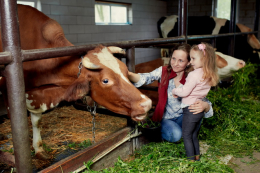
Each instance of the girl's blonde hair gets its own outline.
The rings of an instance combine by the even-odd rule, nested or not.
[[[198,51],[202,58],[201,59],[201,60],[203,64],[203,70],[204,74],[203,75],[203,79],[208,81],[208,82],[211,86],[215,86],[217,85],[219,81],[219,77],[217,71],[218,71],[216,63],[216,57],[214,48],[209,44],[207,43],[201,42],[203,43],[200,43],[205,45],[205,49],[200,50],[198,45],[193,45],[191,48],[191,50]]]

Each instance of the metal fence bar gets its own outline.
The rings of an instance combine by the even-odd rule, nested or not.
[[[41,59],[45,59],[55,57],[59,57],[73,55],[80,55],[85,53],[89,50],[91,50],[95,48],[98,44],[88,44],[90,45],[76,46],[65,47],[55,48],[36,49],[28,50],[22,50],[23,57],[23,61],[31,61]],[[185,41],[185,37],[184,36],[181,36],[177,37],[161,38],[146,40],[124,41],[120,42],[104,43],[101,45],[108,46],[117,46],[123,48],[129,48],[133,47],[137,48],[152,47],[161,44],[167,44],[176,42]],[[195,35],[187,36],[187,40],[206,39],[208,39],[206,38],[212,39],[220,37],[229,37],[235,35],[241,35],[259,33],[260,31],[254,31],[252,32],[234,33],[230,33],[214,35]],[[10,56],[8,52],[1,52],[0,54],[0,58],[2,57],[5,59],[0,59],[0,64],[7,64],[11,62],[11,60]]]
[[[14,149],[15,161],[15,165],[17,172],[22,173],[28,173],[32,172],[32,162],[30,149],[29,134],[27,118],[27,114],[25,102],[25,90],[21,52],[19,30],[17,9],[16,0],[0,0],[1,10],[1,29],[2,35],[3,51],[10,52],[13,59],[13,61],[8,64],[5,69],[5,73],[7,89],[9,112],[11,117],[11,121],[12,137]]]

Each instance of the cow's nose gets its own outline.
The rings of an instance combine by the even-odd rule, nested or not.
[[[146,97],[145,101],[140,104],[141,108],[142,106],[145,111],[146,112],[147,112],[151,109],[152,105],[152,103],[151,99],[147,98]]]
[[[239,68],[243,68],[246,64],[243,60],[239,60],[241,61],[238,61],[238,66]]]

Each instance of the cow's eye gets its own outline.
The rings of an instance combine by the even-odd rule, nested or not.
[[[107,79],[103,79],[102,82],[104,84],[106,84],[110,81]]]

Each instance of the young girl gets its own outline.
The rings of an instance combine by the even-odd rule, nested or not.
[[[183,116],[182,129],[184,144],[186,152],[188,159],[195,160],[199,160],[199,154],[200,156],[199,147],[198,134],[200,126],[200,123],[205,113],[200,113],[196,115],[189,111],[188,106],[192,105],[195,101],[203,99],[207,94],[212,86],[217,85],[218,81],[217,69],[216,65],[215,52],[212,46],[206,43],[202,43],[198,45],[194,45],[191,49],[190,54],[191,59],[190,64],[195,69],[187,75],[186,82],[182,88],[173,88],[172,92],[175,98],[178,97],[182,97],[182,101],[181,106],[183,109]]]

